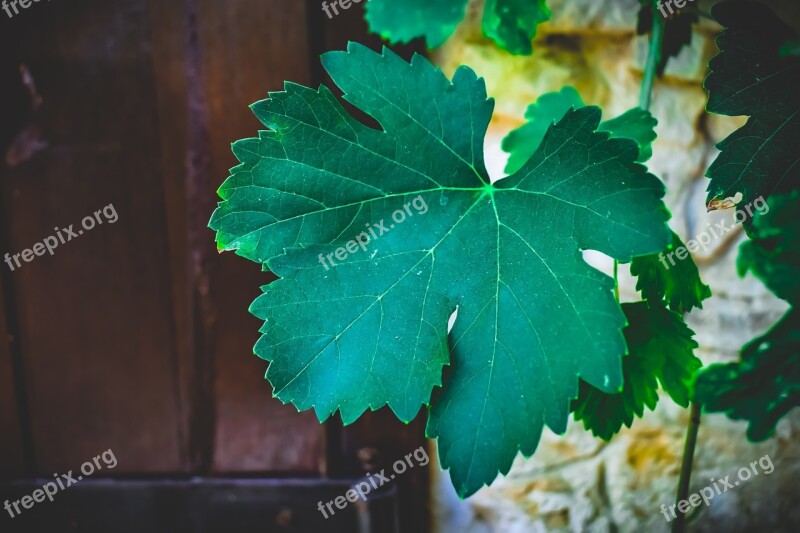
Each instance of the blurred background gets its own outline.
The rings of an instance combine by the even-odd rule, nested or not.
[[[11,18],[0,10],[0,254],[17,254],[65,228],[83,229],[87,215],[99,224],[22,266],[0,264],[0,502],[18,499],[110,449],[118,462],[13,518],[0,508],[0,531],[201,532],[299,531],[388,532],[667,531],[659,507],[674,499],[688,413],[667,402],[606,444],[572,423],[565,438],[547,433],[532,460],[518,459],[509,475],[462,502],[435,463],[435,445],[424,441],[424,414],[406,426],[383,409],[345,428],[335,419],[320,425],[312,414],[281,405],[263,378],[266,364],[251,354],[260,324],[246,309],[272,275],[232,254],[217,254],[207,222],[216,204],[216,190],[236,163],[229,143],[264,129],[247,107],[290,80],[306,85],[330,84],[317,58],[321,52],[344,48],[349,39],[377,47],[381,39],[367,32],[361,3],[329,20],[317,0],[58,0],[34,3]],[[506,161],[499,140],[522,122],[525,108],[541,94],[573,84],[587,103],[599,104],[610,117],[636,105],[647,41],[635,34],[638,0],[547,0],[554,17],[540,27],[532,57],[511,57],[482,36],[479,23],[482,0],[472,0],[466,21],[443,47],[428,55],[450,75],[462,62],[486,77],[489,94],[498,99],[485,150],[492,175],[499,179]],[[650,169],[667,183],[674,228],[685,240],[731,212],[705,213],[705,170],[716,154],[713,145],[742,124],[744,119],[704,114],[706,95],[701,85],[719,27],[704,18],[695,28],[691,46],[670,64],[655,89],[652,112],[660,121]],[[744,439],[745,425],[707,414],[701,425],[692,491],[768,453],[776,470],[720,497],[691,524],[691,531],[795,531],[800,524],[798,497],[800,412],[783,419],[774,438],[755,446]],[[694,257],[715,295],[689,317],[704,363],[736,359],[743,344],[766,330],[786,309],[758,280],[736,276],[735,259],[742,232],[735,232]],[[428,446],[431,464],[413,468],[362,504],[352,504],[326,521],[316,507],[422,445]],[[800,27],[800,5],[794,0],[765,1],[795,28]],[[414,44],[392,48],[405,58],[425,47]],[[624,278],[623,298],[635,299],[632,280]],[[110,205],[119,217],[113,222],[101,212]]]

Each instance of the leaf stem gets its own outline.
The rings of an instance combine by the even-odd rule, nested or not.
[[[690,415],[683,455],[676,500],[676,506],[681,501],[687,499],[688,495],[693,463],[693,459],[701,417],[701,408],[698,402],[691,402]],[[683,533],[685,530],[686,514],[679,512],[673,522],[672,529],[672,533]]]
[[[656,1],[653,1],[653,23],[650,36],[649,47],[639,99],[639,107],[648,111],[651,103],[652,92],[658,64],[661,58],[661,51],[664,33],[665,23],[664,17],[660,16],[656,8]]]
[[[659,16],[656,6],[657,0],[652,0],[653,14],[652,19],[653,21],[648,52],[639,100],[639,107],[648,112],[651,102],[652,92],[657,66],[661,56],[661,50],[664,32],[665,22],[663,17]],[[613,268],[613,276],[615,284],[614,292],[617,302],[619,301],[618,261],[614,259]]]

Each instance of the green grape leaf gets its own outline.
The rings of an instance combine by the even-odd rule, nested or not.
[[[366,411],[388,405],[402,421],[412,420],[422,406],[431,403],[427,434],[438,439],[440,459],[462,497],[507,472],[516,453],[533,454],[545,424],[558,433],[566,430],[570,400],[577,395],[578,377],[605,391],[620,388],[624,317],[612,293],[613,279],[584,263],[580,250],[593,249],[622,261],[663,249],[669,241],[663,183],[636,162],[638,151],[634,142],[596,131],[601,113],[595,106],[569,112],[548,131],[535,155],[515,174],[491,184],[483,160],[483,142],[494,107],[482,80],[468,67],[459,67],[451,81],[419,54],[409,64],[385,48],[382,55],[352,42],[347,51],[324,54],[323,65],[348,101],[374,118],[382,129],[372,129],[351,117],[326,86],[316,90],[293,84],[253,106],[254,113],[270,130],[232,145],[240,163],[219,190],[222,200],[210,221],[220,247],[265,265],[278,277],[250,307],[264,322],[255,352],[270,363],[267,374],[277,398],[302,410],[313,408],[321,421],[338,411],[346,424]],[[447,322],[454,311],[458,313],[449,334]]]
[[[532,51],[531,41],[535,37],[538,25],[549,20],[551,15],[545,0],[486,0],[483,17],[483,30],[485,35],[495,41],[497,45],[515,55],[530,55]]]
[[[653,411],[658,401],[658,383],[679,406],[687,407],[689,402],[690,386],[694,372],[703,365],[693,353],[698,344],[693,338],[694,333],[684,322],[679,314],[664,308],[659,304],[651,305],[646,302],[621,304],[629,324],[623,331],[630,352],[622,361],[624,384],[621,392],[611,394],[603,392],[583,381],[580,382],[579,395],[572,405],[575,421],[583,421],[584,427],[595,435],[607,441],[620,430],[622,426],[631,427],[634,417],[643,417],[645,407]]]
[[[767,200],[765,209],[753,217],[752,224],[748,229],[750,240],[742,243],[737,262],[739,273],[743,277],[749,270],[763,282],[774,294],[796,306],[800,303],[800,219],[797,215],[800,210],[800,191],[795,190],[790,195],[773,195]]]
[[[392,43],[406,43],[415,38],[424,37],[429,48],[436,48],[443,44],[455,30],[466,14],[468,0],[405,0],[401,2],[394,0],[367,0],[365,17],[372,32],[377,34]]]
[[[724,2],[713,6],[712,15],[725,28],[716,40],[720,53],[709,62],[710,72],[703,84],[709,93],[707,108],[712,113],[732,116],[749,115],[748,122],[717,145],[721,152],[709,168],[708,203],[742,194],[741,204],[747,204],[762,196],[766,198],[773,193],[786,193],[797,186],[800,175],[800,152],[797,148],[797,140],[800,136],[800,56],[780,56],[779,51],[786,42],[796,37],[792,30],[764,5],[746,0]]]
[[[656,68],[657,75],[662,77],[669,59],[678,55],[684,46],[690,46],[692,37],[692,25],[698,22],[699,18],[697,13],[691,10],[682,10],[672,6],[668,2],[658,3],[659,14],[657,16],[662,17],[667,16],[665,23],[660,54]],[[653,7],[653,0],[640,0],[640,9],[637,22],[637,34],[644,35],[651,33],[654,12]],[[674,13],[670,13],[670,9],[674,10]]]
[[[748,421],[747,438],[755,442],[765,440],[773,434],[778,421],[792,409],[800,405],[800,330],[796,327],[800,322],[800,312],[792,308],[770,331],[752,341],[743,348],[740,362],[711,365],[698,373],[694,386],[695,400],[699,401],[707,412],[724,412],[730,419]]]
[[[644,162],[650,159],[652,155],[652,144],[656,137],[655,128],[659,122],[649,112],[638,107],[635,107],[625,112],[621,115],[603,122],[599,126],[598,131],[607,131],[615,138],[627,138],[635,141],[639,148],[639,153],[638,162]]]
[[[435,48],[443,44],[452,34],[465,16],[468,0],[408,0],[401,2],[394,0],[368,0],[366,7],[366,19],[372,32],[377,33],[392,43],[404,43],[418,37],[424,37],[429,48]],[[530,55],[532,51],[531,41],[536,35],[538,24],[550,20],[550,13],[545,0],[486,0],[483,15],[483,30],[485,35],[495,41],[497,45],[513,54],[522,55]]]
[[[583,108],[584,104],[578,92],[572,86],[564,86],[560,91],[543,94],[537,98],[536,102],[528,106],[525,113],[526,123],[509,133],[502,141],[501,145],[502,149],[510,154],[505,170],[508,174],[512,174],[522,168],[539,147],[545,134],[552,124],[562,119],[568,110]]]
[[[662,301],[674,311],[681,313],[689,312],[694,308],[702,308],[702,301],[711,296],[710,288],[702,282],[697,268],[692,258],[688,253],[684,244],[677,234],[672,232],[672,242],[667,249],[656,255],[651,255],[633,258],[630,269],[632,275],[637,277],[636,291],[640,291],[642,298],[650,302],[657,302]],[[677,256],[675,252],[682,248],[684,252]]]
[[[510,154],[505,171],[510,174],[522,168],[538,148],[547,129],[555,122],[561,119],[569,109],[579,109],[585,105],[578,93],[573,87],[565,86],[560,91],[542,94],[533,104],[529,105],[525,113],[526,123],[509,133],[503,140],[501,145],[502,149]],[[635,141],[641,150],[636,161],[643,162],[649,159],[652,154],[652,143],[656,137],[655,128],[658,122],[650,113],[637,107],[629,110],[618,117],[599,124],[598,131],[608,131],[613,138],[627,138]]]

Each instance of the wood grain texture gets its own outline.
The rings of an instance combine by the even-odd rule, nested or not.
[[[25,393],[15,383],[22,378],[20,354],[10,326],[15,318],[14,313],[13,295],[9,291],[12,273],[4,261],[0,265],[0,479],[24,475],[26,466],[30,467],[31,456],[25,466],[23,428],[17,396]],[[6,154],[17,138],[32,110],[32,106],[19,71],[19,61],[14,52],[8,32],[0,32],[0,85],[3,89],[3,97],[0,102],[0,166],[2,166]],[[3,206],[5,202],[0,187],[0,255],[4,256],[8,251],[9,234],[8,228],[2,221]]]
[[[181,462],[193,471],[204,462],[202,443],[192,443],[193,426],[190,421],[199,406],[194,405],[197,373],[193,340],[194,322],[189,238],[189,209],[186,185],[186,159],[188,138],[187,77],[185,72],[187,36],[185,24],[186,10],[184,2],[148,0],[150,34],[152,41],[152,59],[158,119],[161,165],[165,211],[166,234],[168,238],[172,312],[175,330],[175,392],[177,400]]]
[[[250,304],[273,276],[233,254],[217,255],[207,222],[215,203],[214,191],[237,163],[229,147],[232,140],[254,136],[262,126],[247,106],[283,88],[284,79],[312,86],[322,81],[318,55],[348,39],[370,42],[357,9],[331,24],[313,2],[182,0],[121,0],[116,3],[68,0],[43,6],[13,28],[12,41],[36,83],[44,105],[28,120],[43,133],[44,150],[1,173],[2,222],[8,230],[10,251],[17,253],[72,223],[78,231],[82,218],[112,203],[120,220],[99,226],[11,273],[18,341],[23,359],[37,474],[67,471],[110,447],[120,461],[113,474],[261,474],[347,477],[362,475],[364,449],[374,447],[385,457],[408,453],[422,443],[420,423],[405,426],[383,414],[370,414],[353,427],[343,429],[334,421],[322,427],[311,412],[300,413],[272,398],[272,388],[264,379],[266,363],[251,355],[261,323],[247,312]],[[426,495],[423,467],[396,486]],[[0,419],[3,429],[15,425]]]
[[[119,217],[116,223],[107,222],[58,247],[53,255],[37,257],[12,273],[19,341],[23,355],[37,473],[48,476],[75,467],[106,449],[113,449],[120,463],[114,473],[144,473],[184,471],[179,452],[179,414],[175,392],[174,347],[160,161],[146,7],[143,0],[87,1],[38,4],[13,24],[14,43],[37,85],[43,103],[34,120],[44,134],[47,147],[31,159],[3,172],[0,182],[3,192],[2,223],[9,228],[11,250],[18,253],[71,224],[80,231],[82,218],[112,203]]]
[[[248,313],[249,306],[259,293],[259,287],[274,279],[258,266],[230,253],[215,258],[209,289],[217,309],[214,355],[215,381],[215,412],[214,470],[220,472],[318,472],[324,457],[324,432],[311,412],[298,414],[296,410],[272,398],[272,388],[264,379],[266,363],[253,356],[253,347],[258,337],[259,321]],[[227,177],[229,169],[237,164],[229,145],[237,139],[254,136],[264,127],[250,111],[249,105],[268,96],[268,91],[282,91],[284,79],[307,84],[310,80],[306,27],[306,11],[303,2],[285,2],[281,0],[238,0],[221,3],[215,0],[199,0],[199,37],[203,56],[202,71],[208,110],[211,169],[217,186]],[[208,229],[208,244],[213,247],[213,233]]]
[[[17,403],[11,348],[13,339],[6,326],[6,318],[2,305],[4,298],[3,290],[0,285],[0,479],[18,476],[24,474],[22,429],[19,418],[19,407]],[[3,263],[0,268],[6,268]]]

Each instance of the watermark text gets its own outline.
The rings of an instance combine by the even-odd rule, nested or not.
[[[35,503],[39,503],[47,499],[52,502],[57,493],[66,489],[98,471],[102,470],[104,466],[109,469],[115,468],[118,463],[113,451],[110,449],[86,462],[79,468],[82,474],[73,474],[72,469],[66,474],[53,474],[55,481],[45,483],[41,489],[35,489],[31,495],[26,495],[15,501],[5,500],[4,507],[12,518],[19,516],[26,509],[31,509]]]
[[[11,271],[21,268],[22,264],[20,259],[27,263],[31,262],[35,257],[44,255],[46,252],[53,255],[56,248],[84,234],[84,230],[88,231],[92,229],[97,225],[103,224],[104,220],[113,225],[118,219],[118,215],[112,203],[103,208],[94,212],[93,215],[85,216],[81,222],[82,229],[74,230],[74,223],[63,229],[54,228],[55,235],[48,236],[41,242],[35,243],[32,247],[15,254],[6,253],[4,257],[5,262]]]
[[[697,492],[691,494],[687,499],[681,500],[670,507],[662,505],[660,510],[667,522],[669,522],[677,517],[676,511],[685,514],[692,508],[698,507],[702,503],[708,507],[714,497],[738,486],[743,482],[748,480],[752,477],[757,476],[759,472],[756,466],[760,467],[763,473],[769,475],[774,471],[774,466],[769,455],[765,455],[757,460],[750,463],[749,467],[747,466],[740,468],[737,473],[738,479],[730,481],[731,475],[726,476],[718,480],[711,478],[711,485],[702,488]]]
[[[387,476],[384,469],[375,474],[367,474],[365,480],[357,483],[342,496],[339,496],[325,504],[321,501],[318,502],[318,509],[326,520],[335,514],[334,506],[340,510],[345,509],[349,503],[354,503],[360,499],[365,502],[367,501],[367,494],[392,481],[398,475],[402,474],[408,469],[416,466],[412,460],[412,456],[420,467],[429,464],[429,459],[425,447],[421,446],[412,452],[405,455],[405,457],[394,462],[392,466],[393,472]]]
[[[428,206],[421,195],[412,199],[411,201],[404,204],[403,209],[398,209],[392,213],[391,218],[394,223],[388,221],[388,226],[384,219],[376,224],[365,224],[367,231],[363,231],[357,235],[343,246],[338,248],[333,252],[323,255],[321,252],[318,257],[320,263],[328,270],[337,264],[334,260],[334,256],[340,262],[344,262],[349,255],[355,253],[360,249],[366,251],[367,245],[395,228],[395,224],[400,224],[405,221],[408,217],[413,217],[414,213],[410,208],[413,207],[417,214],[421,215],[428,212]]]

